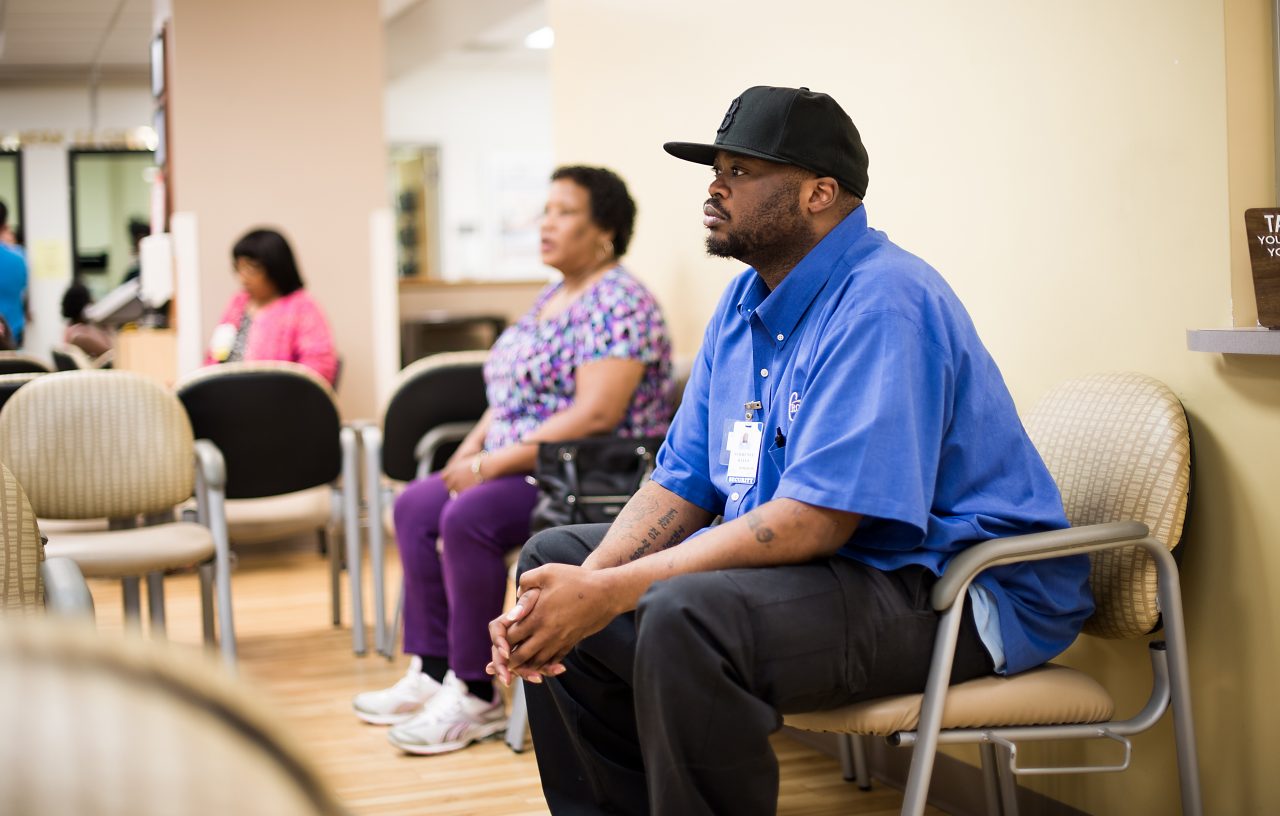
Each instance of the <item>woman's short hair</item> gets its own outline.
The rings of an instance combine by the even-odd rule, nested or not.
[[[88,288],[80,282],[73,282],[64,293],[61,304],[61,313],[64,318],[74,323],[84,322],[83,311],[92,301]]]
[[[587,190],[590,200],[591,218],[597,227],[613,232],[613,243],[615,255],[621,258],[625,253],[631,240],[637,208],[622,179],[614,172],[605,168],[584,166],[563,166],[556,169],[551,176],[551,181],[568,180]]]
[[[259,228],[247,233],[237,241],[232,250],[233,261],[243,258],[258,263],[281,296],[286,295],[304,287],[291,247],[282,234],[273,229]]]

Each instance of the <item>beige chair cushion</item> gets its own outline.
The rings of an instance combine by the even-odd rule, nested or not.
[[[102,637],[92,628],[48,621],[24,621],[21,627],[0,620],[0,755],[0,814],[93,814],[97,816],[294,816],[344,813],[322,779],[290,741],[276,730],[268,713],[253,704],[261,695],[225,676],[217,666],[194,651],[170,651],[151,641]]]
[[[0,537],[4,539],[0,543],[0,609],[9,614],[41,610],[44,604],[44,591],[39,569],[44,555],[35,515],[20,485],[8,468],[0,463]]]
[[[1104,722],[1114,714],[1114,702],[1103,687],[1085,673],[1054,664],[1048,664],[1008,678],[992,676],[972,680],[952,687],[948,693],[942,721],[942,729]],[[914,731],[918,724],[922,695],[912,694],[881,698],[833,710],[785,715],[786,724],[803,730],[888,736],[901,731]]]
[[[278,540],[302,533],[310,533],[327,526],[332,516],[333,491],[328,485],[321,486],[283,495],[263,498],[227,500],[225,504],[230,543],[234,545],[249,545]]]
[[[214,552],[214,544],[210,530],[200,525],[188,522],[177,522],[156,526],[114,531],[50,535],[45,557],[66,557],[75,561],[87,577],[121,577],[137,575],[153,571],[194,565],[211,558]]]

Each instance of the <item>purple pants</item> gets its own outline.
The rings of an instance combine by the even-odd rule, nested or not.
[[[409,654],[448,658],[450,667],[461,680],[489,680],[484,668],[491,659],[488,623],[502,612],[507,576],[504,554],[523,545],[529,536],[529,521],[538,491],[520,475],[498,477],[466,490],[451,500],[440,476],[434,475],[410,484],[394,505],[395,530],[404,574],[404,651]],[[443,541],[443,556],[437,551],[437,540]]]

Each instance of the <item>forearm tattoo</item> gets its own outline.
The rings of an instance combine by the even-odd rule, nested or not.
[[[748,527],[753,531],[756,541],[763,544],[767,544],[775,538],[775,533],[767,524],[762,513],[758,509],[754,509],[745,516]]]
[[[634,561],[649,554],[657,544],[659,551],[669,548],[683,540],[686,534],[684,525],[675,524],[678,514],[676,508],[670,508],[656,520],[656,526],[650,526],[643,535],[642,543],[631,553],[629,560]]]

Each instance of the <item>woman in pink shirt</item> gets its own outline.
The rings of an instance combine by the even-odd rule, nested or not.
[[[243,288],[230,301],[211,337],[206,364],[237,361],[274,360],[296,362],[308,366],[332,385],[336,381],[337,359],[328,322],[318,304],[305,290],[290,245],[279,232],[269,229],[255,229],[243,236],[232,249],[235,272]]]

